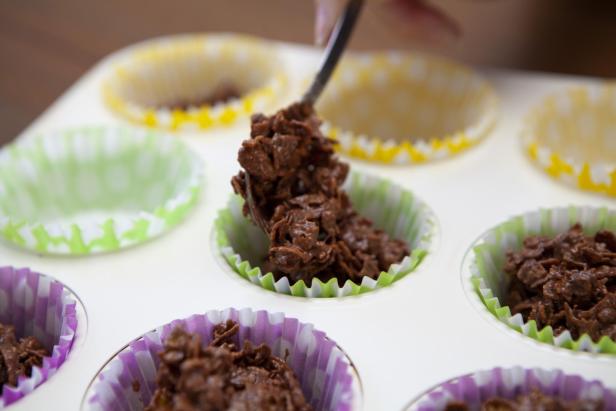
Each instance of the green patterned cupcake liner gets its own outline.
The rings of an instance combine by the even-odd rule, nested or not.
[[[501,304],[509,283],[503,270],[507,251],[522,249],[524,237],[539,235],[553,237],[568,230],[575,223],[581,223],[585,232],[590,235],[602,229],[616,231],[616,211],[605,208],[569,206],[560,208],[544,209],[519,215],[491,229],[476,242],[468,256],[469,279],[471,287],[487,310],[501,322],[526,336],[543,343],[572,350],[596,353],[616,354],[616,342],[606,336],[595,342],[586,334],[574,341],[568,330],[556,336],[549,325],[539,330],[535,320],[525,321],[521,314],[512,315],[509,307]]]
[[[214,227],[216,244],[221,254],[233,271],[252,283],[270,291],[300,297],[323,298],[356,295],[385,287],[402,278],[417,268],[429,251],[436,231],[436,221],[431,210],[411,192],[384,179],[377,177],[353,172],[345,184],[345,188],[355,208],[359,213],[373,221],[376,227],[382,229],[391,236],[406,240],[413,252],[398,264],[393,264],[387,272],[381,272],[376,280],[364,276],[360,285],[348,280],[341,288],[333,274],[331,280],[324,282],[314,278],[310,287],[302,280],[291,285],[287,277],[280,278],[277,282],[272,272],[263,273],[259,266],[267,252],[269,245],[268,237],[247,218],[242,214],[243,198],[234,194],[228,203],[228,207],[219,211]]]
[[[115,127],[93,126],[33,135],[17,141],[0,151],[0,235],[6,240],[18,246],[43,254],[79,255],[111,251],[141,243],[162,233],[179,223],[197,202],[202,183],[202,162],[189,148],[176,139],[158,134],[152,131]]]

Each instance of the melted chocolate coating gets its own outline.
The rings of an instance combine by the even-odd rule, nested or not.
[[[199,335],[188,333],[180,328],[174,329],[164,343],[164,351],[159,354],[161,361],[157,373],[157,388],[151,401],[144,411],[198,410],[203,411],[242,410],[267,411],[285,410],[290,411],[311,411],[312,407],[307,403],[294,372],[284,360],[272,355],[270,348],[264,344],[255,347],[247,341],[241,351],[231,342],[232,338],[239,330],[239,325],[230,320],[225,324],[218,324],[213,331],[213,341],[207,346],[203,346]]]
[[[536,388],[531,393],[518,395],[514,400],[498,397],[493,397],[483,402],[480,409],[482,411],[604,411],[603,401],[597,400],[567,400],[544,394]],[[471,411],[471,408],[465,402],[458,401],[448,403],[444,411]]]
[[[311,106],[297,103],[269,117],[259,114],[252,116],[251,138],[244,141],[238,155],[238,162],[245,169],[231,180],[234,191],[247,199],[246,172],[250,175],[252,194],[258,210],[266,224],[266,230],[270,240],[270,247],[264,266],[265,270],[272,271],[277,279],[286,276],[293,283],[303,279],[309,286],[315,277],[328,282],[335,274],[340,287],[349,279],[357,283],[365,276],[375,279],[392,264],[399,262],[410,253],[408,246],[403,240],[391,239],[381,230],[374,228],[371,221],[359,215],[353,208],[348,196],[341,187],[348,175],[349,167],[334,155],[334,142],[323,136],[319,128],[320,123]],[[245,203],[243,213],[250,218],[249,208]]]
[[[19,339],[16,338],[14,326],[9,325],[0,324],[0,394],[5,384],[16,387],[20,376],[32,376],[32,366],[42,366],[43,358],[49,355],[48,352],[37,339],[31,336]]]
[[[568,329],[574,339],[584,334],[588,334],[595,342],[605,335],[616,341],[616,238],[613,232],[602,230],[592,236],[585,235],[580,224],[576,224],[568,231],[553,238],[538,236],[529,237],[524,240],[523,249],[518,252],[508,252],[504,269],[510,278],[507,303],[514,314],[521,313],[525,320],[535,320],[539,328],[550,325],[557,335]]]

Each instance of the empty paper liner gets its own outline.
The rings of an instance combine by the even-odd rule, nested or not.
[[[616,197],[616,86],[613,82],[591,86],[572,87],[548,96],[529,113],[523,132],[523,142],[530,159],[552,177],[581,189]]]
[[[44,254],[86,254],[113,250],[141,243],[166,231],[181,221],[197,201],[202,182],[202,165],[200,159],[182,143],[175,138],[159,135],[151,131],[111,127],[84,127],[34,135],[17,141],[0,151],[0,236],[18,246]]]
[[[149,126],[175,130],[201,130],[216,126],[229,126],[253,113],[267,110],[283,92],[286,78],[277,54],[276,46],[266,41],[238,35],[191,35],[155,40],[135,46],[112,62],[110,71],[103,83],[103,97],[109,108],[131,121]]]
[[[368,54],[343,60],[318,104],[317,109],[324,122],[324,132],[339,142],[338,150],[344,154],[366,160],[395,164],[414,164],[451,156],[464,150],[475,144],[488,133],[496,118],[496,98],[490,85],[470,69],[446,60],[417,54],[388,53],[384,54]]]

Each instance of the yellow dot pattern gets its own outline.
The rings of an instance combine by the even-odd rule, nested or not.
[[[324,131],[339,142],[338,149],[342,153],[365,160],[387,163],[408,164],[420,163],[457,154],[476,144],[490,129],[495,121],[497,109],[497,99],[490,85],[469,69],[446,60],[417,54],[393,53],[378,53],[352,56],[344,60],[333,76],[317,108],[324,121]]]
[[[616,197],[616,83],[605,83],[592,86],[582,86],[572,87],[557,93],[547,96],[528,114],[522,134],[524,145],[530,159],[537,163],[539,167],[554,178],[568,183],[582,189]]]
[[[272,107],[275,99],[281,95],[285,88],[287,78],[277,57],[275,47],[265,41],[237,35],[196,35],[157,40],[139,46],[125,58],[120,58],[104,81],[102,91],[104,100],[110,109],[133,122],[148,126],[171,130],[206,129],[216,126],[230,126],[255,111],[264,111]],[[165,103],[196,100],[205,96],[222,84],[231,84],[245,92],[240,98],[211,106],[191,107],[185,110],[171,110],[164,107]]]

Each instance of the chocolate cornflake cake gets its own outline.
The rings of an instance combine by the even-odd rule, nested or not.
[[[537,388],[526,394],[520,394],[513,400],[501,397],[493,397],[483,402],[480,409],[482,411],[604,411],[603,402],[599,400],[567,400],[542,393]],[[461,401],[452,401],[445,407],[445,411],[470,411],[473,409]]]
[[[398,263],[409,254],[409,247],[404,241],[390,238],[382,231],[374,228],[370,220],[359,215],[353,208],[348,196],[341,187],[348,175],[349,167],[334,155],[334,141],[323,136],[319,128],[320,122],[311,106],[297,103],[269,117],[259,114],[252,116],[251,138],[243,142],[237,159],[244,170],[232,179],[233,190],[247,200],[246,172],[250,177],[250,186],[257,209],[265,223],[265,229],[271,242],[264,268],[272,271],[277,279],[287,276],[292,284],[303,279],[309,286],[315,277],[327,282],[336,274],[340,287],[349,279],[359,284],[364,276],[375,279],[392,264]],[[248,206],[245,202],[243,211],[246,216],[251,217]]]
[[[175,328],[164,342],[164,350],[159,354],[161,361],[157,373],[157,388],[150,403],[145,409],[146,411],[197,410],[204,411],[237,410],[272,411],[278,410],[295,411],[311,411],[312,407],[308,404],[300,387],[299,382],[293,371],[284,360],[273,355],[270,348],[264,344],[255,347],[247,340],[241,350],[231,341],[239,329],[239,324],[230,320],[225,323],[217,325],[213,331],[213,339],[209,345],[204,346],[199,335],[189,333],[180,328]]]
[[[0,323],[0,394],[2,393],[4,385],[17,386],[18,378],[22,376],[32,377],[32,366],[42,366],[43,358],[50,354],[35,337],[30,336],[23,338],[17,339],[14,326],[10,325],[5,325]]]
[[[225,103],[229,101],[240,97],[242,93],[240,91],[235,85],[228,83],[222,83],[213,89],[215,90],[200,98],[186,99],[180,99],[162,104],[157,107],[162,108],[166,108],[172,110],[187,110],[192,107],[198,108],[199,107],[215,105],[219,103]]]
[[[598,400],[567,400],[544,394],[539,389],[535,389],[527,394],[520,394],[513,400],[500,397],[493,397],[483,402],[480,409],[482,411],[604,411],[604,405],[602,401]],[[455,401],[447,404],[445,411],[470,411],[473,409],[463,402]]]
[[[581,224],[576,224],[567,231],[552,238],[540,236],[532,236],[524,239],[522,251],[508,253],[504,270],[510,276],[510,281],[506,303],[514,314],[521,313],[525,320],[535,320],[539,328],[551,325],[556,335],[569,330],[574,340],[587,333],[595,342],[605,335],[616,341],[616,237],[613,232],[602,230],[592,236],[584,235]]]

